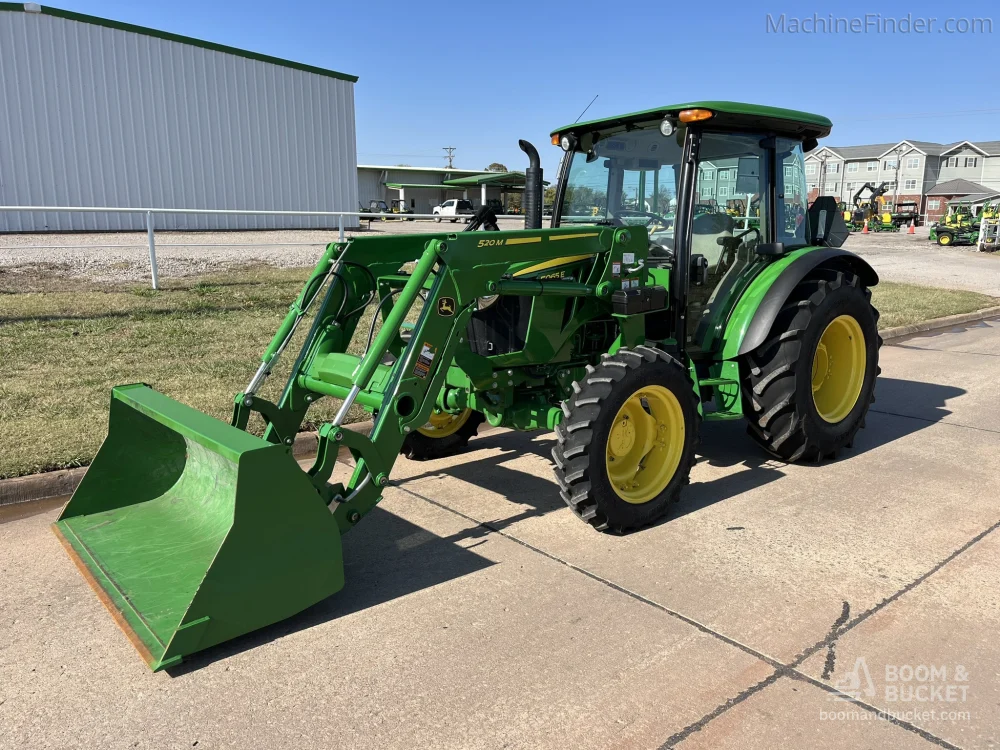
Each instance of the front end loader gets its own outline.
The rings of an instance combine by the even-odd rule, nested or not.
[[[502,232],[486,206],[463,232],[355,238],[328,245],[265,352],[250,384],[236,396],[230,424],[216,421],[139,383],[113,389],[108,438],[54,528],[73,559],[152,669],[163,669],[200,650],[290,616],[337,592],[344,584],[341,540],[381,501],[399,455],[420,461],[460,452],[484,420],[494,427],[554,431],[554,488],[577,516],[597,530],[623,533],[663,519],[687,485],[701,421],[745,419],[751,439],[780,461],[823,460],[851,446],[873,399],[880,341],[869,289],[879,281],[868,263],[839,247],[847,235],[842,213],[829,196],[807,205],[803,157],[832,126],[824,117],[796,111],[727,102],[697,102],[560,127],[551,139],[564,150],[550,228],[541,228],[542,175],[537,152],[526,141],[525,229]],[[319,430],[317,456],[306,471],[292,457],[291,446],[310,408],[321,399],[337,400],[337,415]],[[301,326],[309,325],[279,399],[268,401],[259,392]],[[757,207],[754,219],[696,208],[735,193]],[[373,414],[368,436],[343,428],[348,412],[356,405]],[[340,450],[354,458],[349,476],[333,477]],[[253,414],[266,425],[261,437],[247,431]]]

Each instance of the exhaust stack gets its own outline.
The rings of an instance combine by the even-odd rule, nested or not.
[[[539,155],[535,147],[529,142],[525,140],[519,140],[519,147],[529,156],[529,165],[525,173],[525,187],[522,202],[525,218],[525,229],[539,229],[542,225],[542,205],[543,181]]]

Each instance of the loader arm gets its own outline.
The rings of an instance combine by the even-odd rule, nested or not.
[[[302,313],[319,295],[324,280],[331,281],[279,402],[274,405],[256,396],[257,382],[236,397],[233,424],[244,429],[252,412],[259,412],[269,425],[265,437],[271,442],[289,444],[311,405],[325,396],[343,400],[335,419],[320,429],[317,458],[308,473],[316,489],[332,511],[342,532],[352,527],[378,503],[407,434],[426,424],[435,407],[446,403],[446,379],[457,356],[468,385],[462,408],[472,399],[502,403],[506,384],[498,383],[494,371],[505,364],[504,357],[486,357],[470,351],[465,332],[479,297],[494,295],[541,295],[556,300],[571,296],[604,303],[593,310],[609,308],[612,291],[621,287],[621,259],[626,252],[644,261],[649,243],[643,228],[586,227],[497,232],[366,238],[331,244],[263,356],[261,368],[267,372],[291,336]],[[381,327],[359,355],[347,352],[366,308],[373,307],[381,318]],[[575,327],[549,333],[537,345],[542,360],[566,356]],[[591,262],[583,281],[537,278],[538,274],[566,260]],[[341,428],[349,408],[356,403],[374,414],[373,432],[367,436]],[[357,463],[349,482],[329,484],[340,447],[347,448]],[[399,335],[400,325],[416,316],[408,342]]]

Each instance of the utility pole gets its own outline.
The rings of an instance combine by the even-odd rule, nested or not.
[[[828,154],[824,153],[820,159],[820,177],[818,187],[818,197],[822,197],[824,194],[826,180],[827,162]]]
[[[447,168],[452,170],[453,166],[454,153],[457,147],[442,147],[448,153],[444,158],[448,160]]]
[[[899,179],[899,174],[901,161],[903,150],[903,146],[898,146],[894,151],[896,156],[895,175],[894,189],[893,208],[893,212],[898,212],[898,207]]]

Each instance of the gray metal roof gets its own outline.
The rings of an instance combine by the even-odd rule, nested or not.
[[[974,204],[986,201],[991,201],[1000,195],[1000,193],[994,192],[988,193],[978,193],[961,196],[949,200],[947,204],[960,203],[972,203]]]
[[[939,143],[922,141],[906,140],[905,142],[910,144],[928,155],[939,156],[948,147]]]
[[[27,7],[33,4],[0,2],[0,11],[6,11],[46,15],[89,24],[143,35],[202,48],[301,71],[357,83],[357,76],[264,54],[151,28],[140,26],[47,6]]]
[[[990,155],[1000,155],[1000,141],[984,141],[980,142],[964,141],[955,142],[950,144],[905,139],[896,143],[873,144],[841,147],[833,146],[823,146],[845,160],[851,160],[878,159],[901,144],[908,144],[930,156],[939,156],[964,144],[969,143]]]
[[[898,143],[886,143],[884,144],[875,144],[855,146],[838,147],[834,146],[827,146],[827,148],[839,156],[846,160],[877,159],[886,151],[895,147]]]
[[[983,141],[971,142],[977,147],[981,149],[989,155],[1000,155],[1000,140],[995,140],[991,141]]]
[[[980,184],[969,181],[964,179],[958,178],[937,185],[928,191],[925,195],[932,196],[966,196],[974,194],[990,194],[990,189]]]

